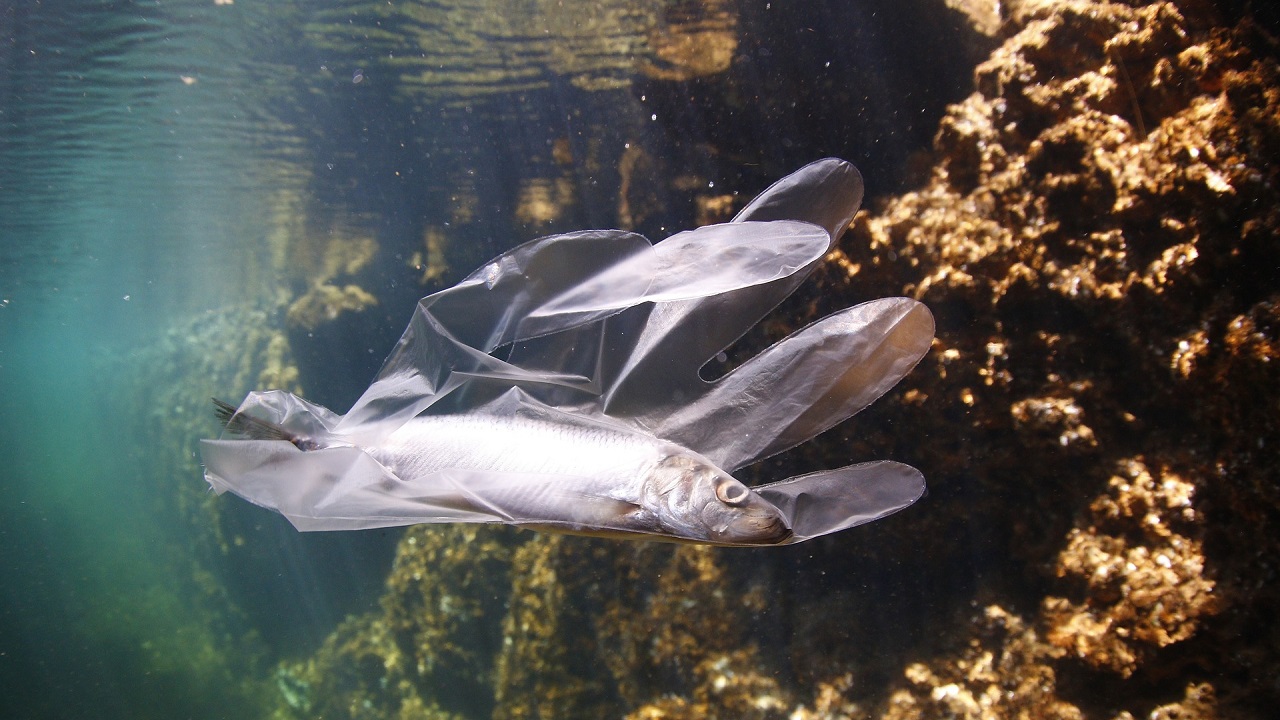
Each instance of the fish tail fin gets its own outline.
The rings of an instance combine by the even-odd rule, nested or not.
[[[211,398],[215,407],[214,411],[217,418],[224,426],[226,431],[236,435],[242,435],[254,440],[282,440],[287,441],[304,451],[317,449],[322,446],[312,438],[293,432],[273,422],[239,411],[237,407],[217,398]]]

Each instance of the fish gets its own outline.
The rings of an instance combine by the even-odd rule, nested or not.
[[[866,462],[748,487],[733,472],[808,441],[863,409],[898,383],[929,352],[935,324],[926,305],[906,297],[876,299],[836,312],[797,331],[716,379],[704,379],[703,369],[802,284],[837,242],[863,200],[863,177],[851,163],[831,157],[809,164],[773,184],[727,223],[704,226],[655,242],[623,230],[589,230],[534,239],[493,259],[452,287],[420,299],[408,327],[365,392],[343,416],[283,390],[253,391],[237,406],[214,400],[223,434],[199,443],[209,487],[281,513],[300,531],[365,529],[427,523],[500,523],[556,533],[740,547],[787,546],[864,524],[909,507],[925,494],[924,476],[910,465],[888,460]]]

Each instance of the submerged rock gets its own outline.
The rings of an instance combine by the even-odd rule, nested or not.
[[[991,643],[979,628],[968,644],[1000,657],[1031,652],[1034,662],[994,667],[991,686],[956,680],[975,652],[945,653],[907,673],[890,715],[932,717],[943,709],[969,717],[997,717],[1023,711],[1045,716],[1170,716],[1222,706],[1234,717],[1264,716],[1277,690],[1221,678],[1273,676],[1277,661],[1272,638],[1244,630],[1264,623],[1277,597],[1264,556],[1275,552],[1276,462],[1262,453],[1277,442],[1276,269],[1280,265],[1275,154],[1280,136],[1280,96],[1273,54],[1254,54],[1270,42],[1248,22],[1222,28],[1211,10],[1195,2],[1136,4],[1071,2],[1011,5],[1005,44],[976,69],[977,92],[944,118],[935,144],[939,158],[927,185],[857,219],[840,260],[853,286],[906,287],[939,315],[939,346],[903,396],[927,411],[909,423],[946,454],[920,462],[938,499],[953,492],[983,498],[964,510],[1008,529],[997,534],[998,572],[1023,575],[1008,582],[1009,596],[1029,601],[1017,638]],[[938,560],[955,556],[955,545],[925,550]],[[1169,706],[1169,685],[1186,688],[1186,698]],[[1028,686],[1018,679],[1039,676],[1048,681]]]

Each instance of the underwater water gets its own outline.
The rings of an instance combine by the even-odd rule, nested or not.
[[[1260,679],[1279,666],[1266,619],[1280,596],[1264,550],[1275,542],[1276,367],[1275,188],[1274,54],[1245,16],[1190,3],[1036,3],[683,0],[369,2],[362,0],[69,0],[0,7],[0,717],[802,718],[953,717],[1263,717],[1280,690]],[[823,315],[873,298],[903,295],[925,302],[938,319],[938,341],[919,369],[866,413],[741,475],[752,484],[864,460],[899,459],[923,470],[931,494],[894,518],[790,548],[721,549],[557,536],[475,525],[300,534],[282,517],[207,489],[196,444],[219,433],[209,400],[277,387],[343,413],[359,397],[400,335],[418,298],[452,285],[488,259],[534,237],[588,228],[627,228],[653,238],[727,219],[773,181],[822,156],[850,160],[867,181],[865,209],[811,283],[729,353],[734,361]]]

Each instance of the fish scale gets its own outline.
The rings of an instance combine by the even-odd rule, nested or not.
[[[410,420],[371,452],[405,482],[413,482],[443,470],[456,469],[532,475],[560,475],[579,478],[615,490],[607,494],[616,497],[638,494],[639,482],[662,456],[667,443],[635,433],[612,432],[608,430],[519,418],[503,418],[479,416],[424,416]]]

